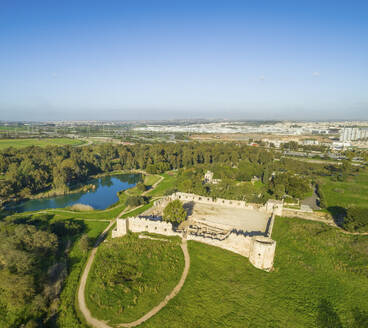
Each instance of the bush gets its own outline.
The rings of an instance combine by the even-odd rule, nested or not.
[[[147,188],[145,184],[144,186],[144,183],[140,182],[135,186],[135,188],[138,192],[142,192],[146,191]]]
[[[147,198],[146,198],[142,196],[129,196],[126,200],[125,205],[127,206],[136,207],[147,203]]]
[[[347,213],[344,219],[343,224],[343,228],[349,231],[356,232],[367,232],[368,230],[368,209],[360,207],[354,206],[347,209]]]

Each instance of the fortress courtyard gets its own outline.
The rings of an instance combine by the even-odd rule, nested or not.
[[[220,225],[227,229],[248,232],[256,232],[261,235],[265,234],[270,218],[270,214],[256,209],[242,208],[236,208],[222,204],[207,204],[202,202],[192,201],[184,201],[183,205],[188,214],[188,220],[198,221],[196,220],[205,221],[210,225]],[[143,214],[145,215],[156,215],[161,216],[162,214],[163,208],[159,206],[155,206]]]

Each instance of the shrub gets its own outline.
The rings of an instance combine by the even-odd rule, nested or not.
[[[129,196],[126,200],[125,205],[127,206],[136,207],[147,203],[147,199],[145,197],[141,196]]]
[[[343,224],[343,228],[349,231],[356,232],[363,232],[368,231],[368,209],[366,208],[354,206],[347,209],[347,213],[344,219]]]

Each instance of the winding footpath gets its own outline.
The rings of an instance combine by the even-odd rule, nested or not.
[[[126,209],[118,215],[116,219],[111,221],[107,227],[98,238],[90,254],[80,280],[78,292],[78,302],[79,308],[86,320],[88,324],[96,328],[113,328],[106,322],[93,317],[86,304],[85,293],[85,289],[88,275],[92,265],[99,245],[106,237],[109,231],[116,221],[119,218],[128,211]],[[170,293],[156,306],[143,316],[135,321],[128,323],[123,323],[116,325],[119,327],[134,327],[141,324],[159,312],[172,299],[177,295],[183,286],[189,272],[190,264],[190,258],[187,246],[187,242],[186,238],[182,238],[181,248],[184,256],[185,264],[183,272],[178,283]],[[143,193],[143,195],[153,190],[163,179],[163,176],[151,188]],[[137,208],[134,209],[129,211],[137,210]]]

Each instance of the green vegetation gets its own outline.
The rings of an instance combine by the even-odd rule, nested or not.
[[[145,239],[139,239],[137,234],[130,234],[122,238],[113,239],[100,245],[87,280],[86,293],[86,302],[93,316],[103,320],[111,320],[110,324],[134,321],[150,310],[164,299],[179,281],[184,265],[184,260],[180,246],[180,238],[171,238],[164,241]]]
[[[142,325],[142,327],[168,327],[172,328],[187,327],[264,327],[283,328],[314,327],[325,328],[332,327],[355,328],[368,326],[368,269],[366,264],[368,244],[368,237],[345,235],[336,229],[320,223],[286,218],[278,218],[273,229],[273,237],[277,242],[275,265],[275,270],[269,274],[253,267],[246,258],[219,248],[191,241],[189,245],[191,264],[189,275],[181,292],[163,309],[155,316]]]
[[[67,253],[71,243],[88,229],[82,220],[56,220],[53,215],[45,214],[35,214],[7,218],[0,222],[0,237],[1,241],[0,252],[0,327],[19,327],[25,324],[34,327],[51,325],[57,316],[60,292],[67,273]]]
[[[160,177],[161,176],[155,175],[146,175],[144,179],[144,185],[148,186],[152,186],[153,185],[158,181],[159,181]]]
[[[83,244],[84,236],[89,237],[89,245],[93,244],[97,238],[107,226],[109,222],[88,221],[84,221],[87,228],[86,230],[86,234],[76,240],[69,254],[68,261],[68,275],[60,297],[60,303],[57,318],[57,327],[64,327],[83,328],[88,327],[83,324],[77,312],[76,296],[79,283],[79,279],[87,259],[87,253],[84,245]]]
[[[130,196],[126,199],[126,203],[125,201],[126,206],[135,207],[145,204],[148,202],[147,198],[143,196]]]
[[[40,139],[32,138],[27,139],[0,139],[0,150],[5,149],[11,147],[18,148],[22,148],[32,146],[46,147],[49,146],[63,146],[67,145],[74,146],[83,144],[84,142],[78,139],[60,138],[44,138]]]
[[[156,197],[163,196],[167,194],[171,194],[172,192],[176,191],[177,176],[177,172],[169,172],[172,174],[165,173],[160,175],[165,179],[153,190],[148,192],[147,195],[151,196],[152,197]]]
[[[368,208],[354,206],[348,208],[347,211],[346,215],[344,219],[343,224],[344,229],[345,229],[352,232],[368,232]]]
[[[325,196],[327,204],[327,207],[335,207],[337,206],[347,208],[352,205],[355,205],[364,207],[368,207],[368,169],[361,170],[354,175],[350,175],[343,181],[337,181],[331,177],[327,177],[321,178],[322,182],[321,186],[320,186]]]
[[[182,222],[186,219],[187,215],[187,213],[183,207],[183,203],[179,200],[175,200],[170,202],[169,202],[164,209],[163,214],[163,220],[169,222],[173,223],[178,224]]]

